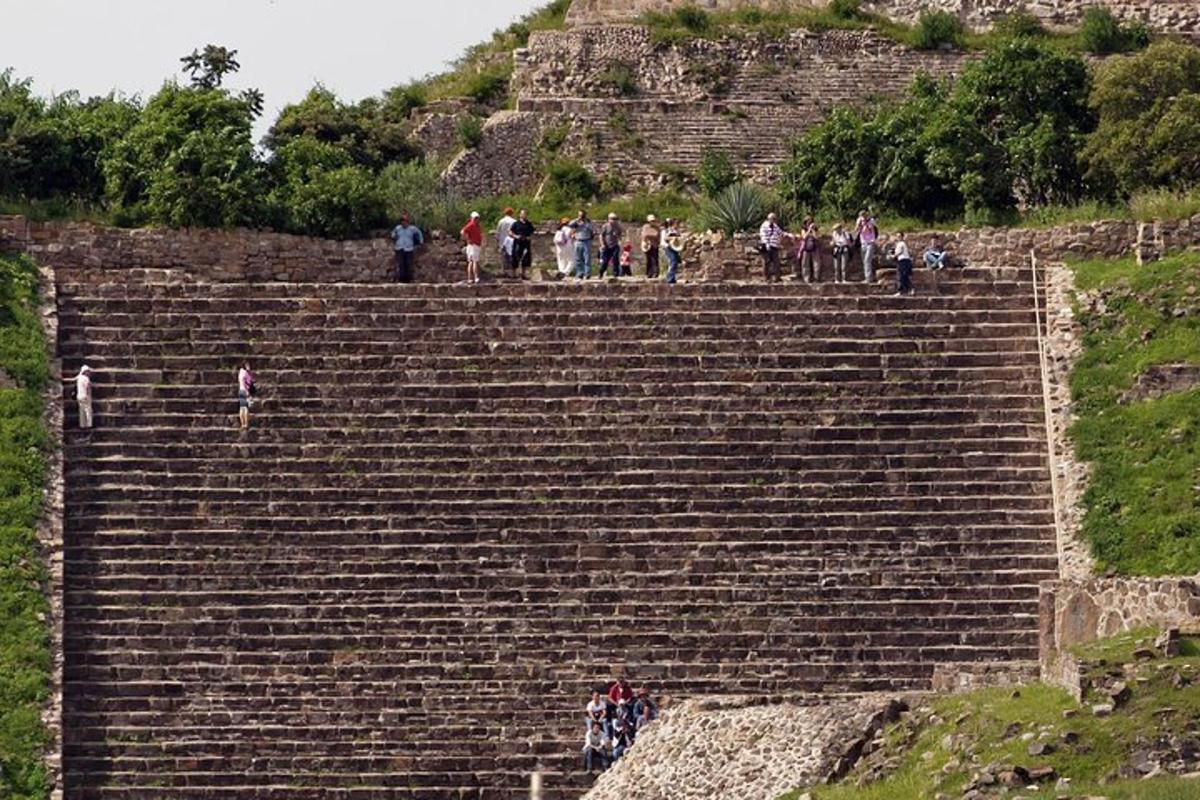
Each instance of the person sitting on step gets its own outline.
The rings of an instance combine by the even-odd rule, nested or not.
[[[623,718],[619,717],[613,721],[613,729],[611,740],[613,751],[612,759],[614,763],[619,760],[632,744],[633,740],[631,729],[631,725]]]
[[[934,234],[931,238],[928,246],[924,252],[923,259],[926,267],[936,271],[944,268],[946,264],[947,253],[941,242],[940,237]]]
[[[590,774],[598,766],[601,772],[609,767],[609,751],[611,744],[609,737],[604,732],[599,722],[593,722],[587,731],[583,748],[585,771]]]
[[[594,723],[607,727],[608,723],[607,702],[601,695],[599,691],[593,690],[591,700],[586,706],[587,720],[588,727]]]

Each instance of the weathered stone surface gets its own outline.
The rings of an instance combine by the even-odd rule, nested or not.
[[[733,700],[716,705],[693,700],[670,710],[642,734],[628,755],[600,777],[593,789],[585,795],[586,800],[656,800],[667,797],[683,800],[710,800],[735,797],[744,800],[771,800],[798,786],[822,783],[836,774],[844,774],[857,758],[863,747],[887,721],[894,720],[901,706],[892,698],[871,697],[860,700],[808,706],[751,703]]]

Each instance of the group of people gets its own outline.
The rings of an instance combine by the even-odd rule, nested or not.
[[[665,282],[675,284],[683,264],[684,243],[678,221],[668,218],[661,224],[654,215],[649,215],[643,225],[633,233],[636,241],[627,240],[626,230],[616,214],[610,213],[604,223],[599,225],[592,221],[585,210],[580,210],[576,218],[562,218],[554,238],[558,270],[563,277],[584,280],[594,276],[597,257],[599,262],[598,277],[626,278],[633,274],[635,244],[641,254],[647,279],[659,279],[661,261],[666,261]],[[496,226],[494,242],[506,277],[528,281],[533,258],[532,245],[535,228],[524,208],[514,216],[513,208],[507,208]],[[403,216],[391,233],[395,257],[394,280],[406,283],[413,281],[416,250],[426,241],[420,228],[412,224],[409,216]],[[466,283],[479,283],[485,237],[480,213],[473,212],[459,233],[466,262]]]
[[[597,769],[603,771],[618,760],[631,747],[639,732],[657,718],[658,710],[647,689],[634,689],[624,678],[612,682],[603,692],[599,689],[594,690],[586,707],[586,732],[582,750],[585,771],[590,773]]]
[[[811,216],[805,217],[798,233],[788,232],[779,224],[777,214],[771,213],[759,228],[758,250],[763,256],[765,278],[770,282],[782,280],[782,266],[786,243],[796,244],[795,265],[795,279],[810,283],[821,281],[821,252],[824,245],[818,227]],[[880,233],[876,218],[868,209],[859,212],[852,232],[841,222],[835,224],[828,242],[834,266],[834,282],[847,283],[852,253],[857,249],[861,254],[864,283],[873,284],[876,279],[876,266],[878,262]],[[899,231],[894,238],[891,254],[896,263],[896,296],[912,295],[913,257],[904,233]],[[948,253],[937,235],[931,237],[923,255],[924,265],[933,270],[941,270],[946,266]]]

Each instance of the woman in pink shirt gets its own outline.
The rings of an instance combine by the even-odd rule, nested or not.
[[[255,386],[254,377],[249,362],[245,360],[239,369],[237,374],[240,428],[244,429],[249,427],[249,413],[251,402],[251,397],[254,392]]]

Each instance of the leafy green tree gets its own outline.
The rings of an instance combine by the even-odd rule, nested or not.
[[[271,195],[272,206],[280,213],[286,227],[294,232],[341,238],[364,234],[386,222],[386,199],[375,176],[366,169],[355,165],[347,152],[333,144],[302,137],[287,143],[275,155],[273,166],[276,176],[276,186]]]
[[[702,151],[700,164],[697,170],[697,181],[703,194],[710,199],[718,196],[726,189],[739,181],[740,176],[728,152],[714,148],[706,148]]]
[[[1033,39],[1020,38],[1004,43],[964,69],[947,103],[939,112],[929,137],[932,146],[929,161],[936,174],[954,186],[963,197],[969,215],[1005,214],[1014,208],[1018,199],[1034,206],[1078,201],[1084,186],[1078,156],[1095,121],[1086,101],[1091,79],[1082,58],[1057,51]]]
[[[1200,182],[1200,48],[1174,41],[1161,41],[1136,55],[1107,61],[1098,67],[1089,103],[1099,119],[1097,128],[1089,138],[1083,153],[1089,183],[1103,193],[1124,197],[1140,190],[1159,187],[1184,188]]]
[[[193,88],[206,89],[215,89],[221,86],[226,75],[236,73],[241,66],[236,57],[238,51],[209,43],[202,51],[198,49],[180,59],[183,65],[184,71],[190,75]]]
[[[175,227],[188,226],[220,227],[255,224],[260,217],[264,174],[256,157],[251,132],[255,109],[243,98],[233,96],[224,90],[188,88],[169,83],[149,101],[138,120],[104,160],[108,200],[130,221],[156,223]]]
[[[347,153],[353,163],[375,172],[394,162],[410,161],[420,157],[420,150],[410,137],[408,114],[421,97],[407,90],[389,92],[383,99],[369,99],[356,104],[344,104],[331,90],[317,84],[301,102],[285,107],[271,128],[264,142],[269,148],[276,151],[298,138],[308,138],[337,147]]]

